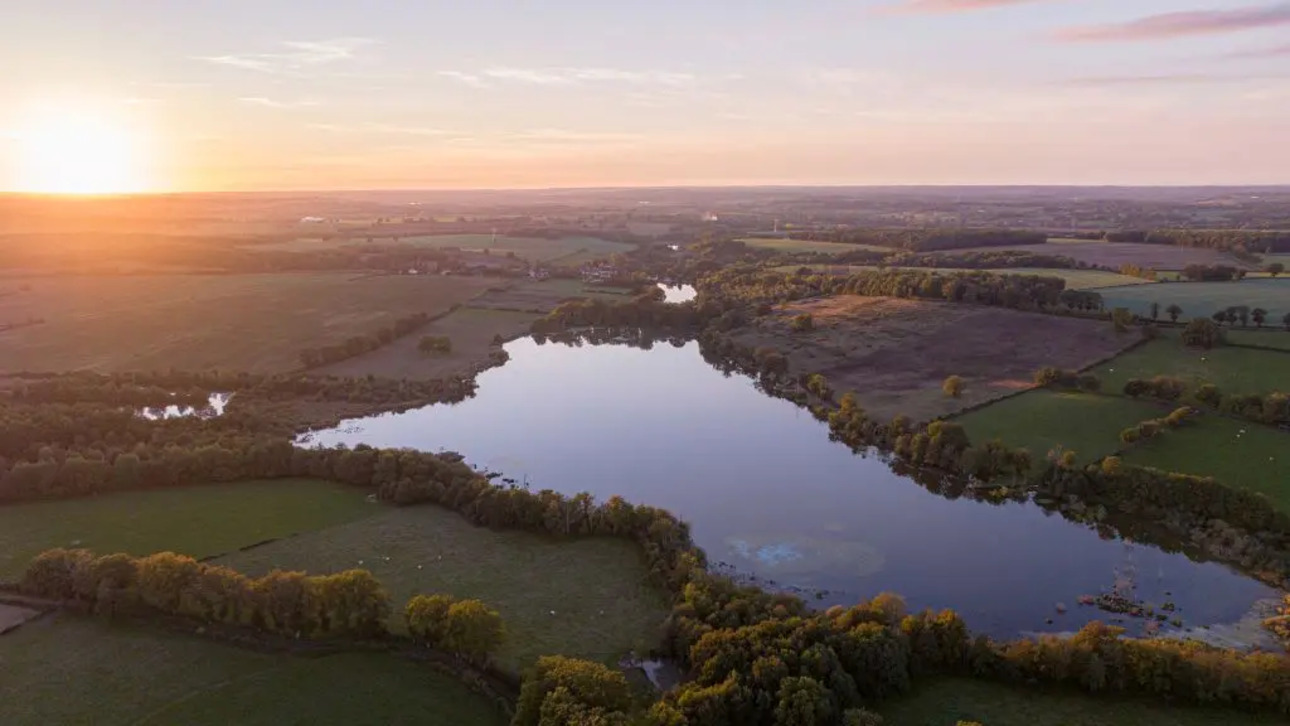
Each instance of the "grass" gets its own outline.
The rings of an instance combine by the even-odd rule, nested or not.
[[[1230,330],[1226,332],[1227,339],[1230,343],[1240,345],[1249,345],[1290,351],[1290,331],[1286,331],[1283,326],[1272,330],[1259,331],[1237,330]]]
[[[1264,726],[1284,722],[1273,716],[1257,716],[1236,711],[1180,707],[1156,702],[1110,698],[1095,698],[1074,692],[1015,688],[995,683],[965,679],[946,679],[925,686],[912,695],[885,705],[880,710],[887,723],[903,726],[952,726],[958,721],[974,721],[990,726],[1200,726]]]
[[[500,236],[495,238],[487,234],[460,234],[456,235],[435,235],[403,237],[400,242],[438,249],[453,247],[475,251],[488,249],[491,253],[504,254],[513,251],[518,258],[534,261],[555,261],[574,254],[591,253],[591,259],[604,259],[616,253],[624,253],[635,249],[635,245],[587,237],[567,237],[555,239],[510,237]]]
[[[1156,438],[1132,447],[1125,456],[1125,461],[1132,464],[1197,475],[1212,476],[1221,482],[1265,494],[1280,509],[1290,513],[1290,434],[1268,427],[1207,414],[1195,423],[1168,432]]]
[[[413,594],[448,593],[460,598],[478,598],[499,610],[507,624],[508,640],[497,657],[503,665],[518,671],[541,655],[563,654],[613,663],[629,650],[654,645],[667,612],[663,595],[647,582],[647,572],[637,547],[626,540],[605,538],[558,541],[523,532],[497,532],[472,526],[455,513],[432,505],[390,510],[381,515],[221,558],[222,563],[248,573],[264,573],[274,568],[295,569],[321,574],[356,567],[368,569],[384,583],[399,609]],[[397,612],[393,627],[403,627]]]
[[[1141,421],[1162,415],[1161,409],[1151,404],[1125,398],[1078,393],[1070,393],[1039,389],[1006,399],[969,413],[956,420],[964,426],[973,443],[981,443],[997,438],[1010,446],[1028,448],[1037,462],[1056,446],[1075,451],[1080,461],[1090,462],[1116,451],[1120,446],[1118,432]]]
[[[896,249],[874,245],[786,239],[782,238],[744,238],[739,240],[751,248],[771,250],[790,253],[822,253],[831,254],[865,250],[884,253],[891,253]]]
[[[1151,378],[1157,375],[1168,375],[1183,378],[1193,385],[1212,383],[1225,393],[1263,394],[1279,389],[1290,393],[1290,355],[1277,352],[1225,346],[1206,351],[1184,347],[1175,335],[1168,335],[1121,355],[1094,372],[1103,380],[1103,390],[1109,393],[1120,393],[1128,380],[1134,378]]]
[[[380,512],[379,506],[367,503],[362,490],[337,484],[308,480],[277,480],[123,493],[62,501],[0,506],[0,579],[13,580],[21,576],[32,556],[54,547],[83,547],[101,554],[120,552],[143,555],[169,550],[200,558],[227,552],[256,542],[348,522]]]
[[[1171,304],[1178,304],[1183,310],[1183,320],[1195,317],[1208,317],[1218,310],[1243,304],[1252,308],[1261,307],[1270,312],[1269,321],[1279,322],[1282,316],[1290,311],[1290,277],[1274,279],[1252,279],[1235,282],[1172,283],[1154,285],[1149,287],[1137,286],[1111,288],[1100,290],[1107,308],[1125,307],[1140,315],[1149,315],[1151,303],[1160,304],[1161,314]]]
[[[66,617],[30,624],[0,639],[0,661],[5,676],[0,680],[0,722],[8,726],[46,726],[56,724],[134,725],[182,724],[189,726],[224,724],[255,725],[342,723],[349,724],[425,724],[436,726],[505,724],[504,716],[493,704],[446,675],[383,653],[353,653],[314,657],[261,654],[197,639]]]
[[[1153,284],[1152,281],[1102,270],[1089,270],[1054,268],[997,268],[982,270],[946,267],[933,268],[919,267],[888,267],[883,269],[901,269],[950,275],[966,272],[980,271],[1003,275],[1037,275],[1049,277],[1057,277],[1065,280],[1069,289],[1091,289],[1146,284]],[[880,269],[875,266],[852,265],[843,267],[847,273],[852,273]],[[818,271],[837,270],[839,266],[815,264],[805,266]],[[803,266],[797,265],[776,267],[777,271],[794,272]]]
[[[419,312],[434,314],[475,297],[497,281],[484,278],[428,276],[355,276],[342,273],[284,273],[237,275],[54,276],[9,279],[6,286],[23,291],[0,297],[0,323],[38,318],[47,322],[0,334],[0,370],[59,371],[86,369],[104,371],[229,369],[256,372],[280,372],[298,368],[300,350],[340,342],[354,335],[369,335],[398,318]]]

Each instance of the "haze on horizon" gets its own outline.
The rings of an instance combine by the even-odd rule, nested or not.
[[[307,7],[283,0],[159,3],[136,0],[54,0],[11,7],[0,33],[0,191],[70,192],[801,184],[1274,184],[1290,182],[1290,2],[1262,0],[717,0],[708,3],[479,0],[473,3],[318,0]]]

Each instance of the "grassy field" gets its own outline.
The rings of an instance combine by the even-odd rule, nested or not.
[[[393,320],[419,312],[434,314],[475,297],[497,282],[486,278],[393,276],[361,277],[340,273],[285,273],[244,275],[53,276],[6,280],[6,287],[16,291],[0,298],[0,323],[42,319],[45,323],[0,333],[0,371],[60,371],[78,369],[112,371],[221,368],[259,372],[279,372],[298,368],[301,349],[341,342],[350,336],[371,334]]]
[[[1230,343],[1240,345],[1251,345],[1290,351],[1290,331],[1286,331],[1284,327],[1278,327],[1277,329],[1264,331],[1230,330],[1226,332],[1227,339]]]
[[[1132,448],[1124,458],[1128,463],[1190,474],[1211,476],[1228,485],[1241,487],[1266,494],[1281,510],[1290,512],[1290,434],[1273,428],[1207,414],[1194,424],[1177,429]]]
[[[1194,317],[1208,317],[1218,310],[1243,304],[1252,308],[1260,307],[1270,312],[1269,321],[1278,322],[1290,309],[1290,278],[1245,280],[1240,282],[1175,283],[1160,284],[1147,287],[1135,286],[1099,290],[1107,308],[1125,307],[1140,315],[1149,315],[1151,303],[1159,303],[1162,313],[1171,303],[1182,307],[1184,320]]]
[[[0,580],[18,579],[33,556],[53,547],[82,547],[104,554],[121,551],[140,556],[166,550],[202,557],[225,553],[263,540],[340,524],[383,511],[378,505],[366,503],[364,490],[326,482],[303,480],[272,481],[133,492],[62,501],[0,506]]]
[[[553,540],[522,532],[497,532],[472,526],[455,513],[431,505],[387,511],[366,519],[231,555],[220,562],[245,572],[262,573],[275,568],[297,569],[319,574],[355,567],[369,569],[383,582],[399,606],[416,593],[445,593],[482,600],[501,611],[510,635],[498,658],[505,665],[518,671],[543,654],[567,654],[612,663],[629,650],[654,645],[667,612],[663,595],[647,582],[647,573],[636,545],[620,539]],[[402,629],[402,619],[396,615],[394,627]]]
[[[859,250],[865,250],[884,253],[896,251],[892,248],[872,245],[772,238],[744,238],[739,240],[752,248],[773,250],[790,253],[814,253],[837,254]]]
[[[1154,283],[1148,280],[1102,270],[1089,270],[1050,268],[996,268],[981,271],[1004,275],[1037,275],[1051,277],[1058,277],[1065,280],[1068,289],[1090,289]],[[805,266],[817,271],[827,272],[840,270],[849,273],[876,270],[877,266],[835,266],[816,264]],[[949,275],[974,271],[963,268],[951,268],[888,267],[884,269],[904,269]],[[795,272],[803,266],[781,266],[774,269],[785,272]]]
[[[1256,716],[1235,711],[1189,708],[1155,702],[1089,697],[1078,693],[1016,688],[988,682],[964,679],[948,679],[925,686],[913,695],[883,706],[880,710],[887,723],[900,726],[952,726],[959,721],[975,721],[988,726],[1163,726],[1268,726],[1284,722],[1275,716]]]
[[[969,413],[958,419],[974,443],[982,443],[998,438],[1013,447],[1028,448],[1037,462],[1056,446],[1075,451],[1080,461],[1091,462],[1115,451],[1120,447],[1118,432],[1141,421],[1163,415],[1159,407],[1132,399],[1045,390],[1034,390]]]
[[[1051,240],[1046,244],[1024,245],[1005,247],[981,247],[947,251],[960,254],[997,251],[1009,249],[1025,251],[1038,254],[1061,255],[1095,266],[1118,270],[1125,264],[1134,264],[1144,268],[1160,270],[1179,270],[1190,264],[1223,264],[1241,267],[1246,266],[1227,253],[1210,249],[1134,243],[1112,243],[1101,241],[1079,240]]]
[[[238,724],[242,726],[292,724],[425,724],[443,726],[505,724],[505,716],[490,703],[450,677],[384,653],[352,653],[309,658],[255,653],[196,639],[73,618],[57,618],[28,625],[0,639],[0,722],[8,726],[48,726],[52,724],[130,725],[134,726]]]
[[[397,238],[398,243],[437,249],[454,248],[471,251],[488,250],[492,253],[503,254],[514,252],[517,257],[535,261],[548,261],[576,254],[587,254],[587,261],[606,258],[613,254],[633,250],[634,245],[588,237],[567,237],[555,239],[499,236],[488,234],[456,234],[452,235],[423,235],[401,236]],[[367,236],[346,238],[312,238],[304,237],[280,243],[257,245],[253,249],[264,251],[310,252],[349,246],[362,246],[367,244]],[[385,236],[374,236],[374,243],[385,244],[393,243],[396,238]]]
[[[1208,350],[1186,348],[1173,334],[1139,347],[1105,364],[1094,372],[1102,379],[1104,392],[1120,394],[1125,383],[1131,378],[1151,378],[1157,375],[1177,376],[1193,384],[1212,383],[1226,393],[1267,393],[1275,390],[1290,391],[1290,354],[1227,346]]]

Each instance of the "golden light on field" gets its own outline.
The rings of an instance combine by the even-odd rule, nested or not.
[[[66,105],[36,107],[20,123],[15,134],[18,156],[18,183],[20,191],[54,194],[114,194],[144,191],[149,187],[144,173],[143,142],[125,117],[112,115],[105,110]]]

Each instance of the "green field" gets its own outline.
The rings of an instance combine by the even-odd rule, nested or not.
[[[838,254],[860,250],[865,250],[883,253],[890,253],[896,251],[892,248],[872,245],[818,241],[798,240],[779,238],[745,238],[738,240],[753,248],[771,250],[790,253],[813,253]]]
[[[1218,310],[1245,304],[1251,308],[1260,307],[1270,312],[1269,320],[1278,322],[1290,309],[1290,276],[1276,279],[1251,279],[1237,282],[1165,283],[1145,287],[1141,286],[1118,287],[1100,290],[1106,308],[1125,307],[1140,315],[1149,315],[1151,303],[1159,303],[1163,318],[1165,309],[1171,304],[1178,304],[1183,310],[1182,320],[1197,317],[1208,317]]]
[[[978,444],[998,438],[1010,446],[1027,448],[1036,462],[1042,461],[1049,451],[1060,445],[1066,450],[1074,450],[1082,463],[1094,461],[1119,449],[1119,431],[1141,421],[1163,415],[1160,408],[1148,403],[1125,398],[1053,391],[1042,389],[1028,392],[990,405],[967,414],[956,420],[965,427],[971,441]]]
[[[884,705],[879,711],[891,726],[952,726],[959,721],[975,721],[986,726],[1268,726],[1285,722],[1275,716],[1256,716],[1236,711],[1191,708],[1151,701],[1126,700],[1111,698],[1092,698],[1076,692],[1057,692],[1032,688],[1016,688],[994,683],[964,679],[947,679],[925,686],[912,695]]]
[[[443,726],[505,724],[505,717],[493,704],[446,675],[384,653],[355,653],[313,657],[261,654],[197,639],[67,617],[33,623],[0,638],[0,719],[5,726],[50,726],[56,724],[130,725],[135,726],[236,724],[240,726],[294,724],[424,724]]]
[[[1172,334],[1127,352],[1094,371],[1102,380],[1104,392],[1119,394],[1128,380],[1134,378],[1151,378],[1158,375],[1178,376],[1193,384],[1212,383],[1225,393],[1261,394],[1279,390],[1290,392],[1290,354],[1227,346],[1207,350],[1187,348]]]
[[[62,501],[0,506],[0,580],[18,579],[33,556],[54,547],[83,547],[101,554],[120,552],[141,555],[170,550],[200,558],[224,553],[257,542],[348,522],[383,511],[379,506],[365,502],[366,491],[327,482],[304,480],[281,480],[122,493]]]
[[[1003,275],[1036,275],[1062,278],[1066,283],[1068,289],[1092,289],[1130,285],[1153,284],[1152,281],[1102,270],[1090,270],[1051,268],[993,268],[979,271]],[[826,272],[843,270],[848,274],[881,269],[875,266],[852,265],[838,266],[822,264],[804,265],[815,271]],[[946,275],[977,271],[965,268],[888,267],[882,269],[898,269],[928,272]],[[801,269],[802,265],[786,265],[773,268],[778,271],[787,272],[794,272]]]
[[[1127,463],[1189,474],[1211,476],[1226,484],[1263,493],[1282,510],[1290,512],[1290,433],[1248,422],[1229,419],[1214,415],[1205,415],[1200,420],[1134,446],[1124,458]]]
[[[369,518],[221,558],[221,563],[255,575],[277,568],[303,570],[317,575],[357,567],[370,570],[387,587],[398,607],[416,593],[447,593],[461,598],[479,598],[500,611],[510,632],[498,661],[517,671],[544,654],[564,654],[612,663],[628,651],[655,645],[667,608],[664,596],[646,581],[648,573],[637,546],[623,539],[603,538],[558,541],[523,532],[501,532],[474,527],[453,512],[432,505],[391,510]],[[391,625],[402,629],[401,617]]]
[[[1290,331],[1286,331],[1283,327],[1279,327],[1275,330],[1259,331],[1235,330],[1226,331],[1226,337],[1229,343],[1240,345],[1250,345],[1276,349],[1290,351]],[[1286,387],[1290,387],[1289,382]]]

